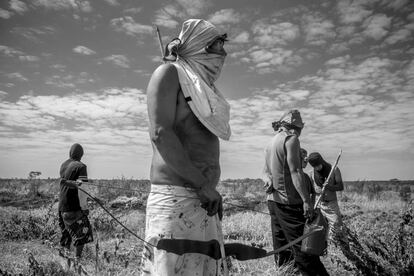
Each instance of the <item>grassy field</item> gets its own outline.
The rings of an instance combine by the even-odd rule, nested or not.
[[[60,233],[57,222],[57,207],[58,181],[53,179],[0,179],[0,251],[0,275],[139,275],[142,243],[117,224],[93,201],[89,202],[91,210],[90,218],[93,225],[95,242],[86,247],[84,260],[79,264],[74,264],[72,255],[59,255],[59,243]],[[321,258],[331,275],[414,275],[414,212],[411,198],[414,190],[414,182],[393,180],[380,182],[364,181],[346,182],[344,191],[338,194],[349,243],[349,247],[337,241],[330,241],[327,255]],[[251,245],[262,246],[269,252],[272,248],[270,229],[270,222],[261,181],[253,179],[223,180],[218,187],[224,198],[224,212],[223,226],[226,242],[239,242]],[[149,189],[149,181],[145,180],[113,179],[115,180],[96,180],[87,186],[87,191],[102,200],[107,208],[123,223],[142,238],[144,234],[145,204]],[[291,266],[275,267],[273,256],[260,259],[244,261],[231,260],[230,275],[295,275]]]

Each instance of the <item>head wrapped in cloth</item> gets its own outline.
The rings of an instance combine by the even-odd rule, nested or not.
[[[226,54],[224,50],[220,52],[214,51],[210,51],[210,47],[217,39],[225,41],[227,36],[226,34],[220,34],[215,26],[206,20],[198,19],[189,19],[183,23],[181,31],[178,38],[173,39],[166,47],[165,58],[168,61],[181,60],[188,64],[192,69],[196,73],[209,85],[213,85],[220,75]]]
[[[298,110],[291,110],[282,115],[281,119],[278,121],[272,122],[272,126],[276,131],[282,126],[290,128],[295,128],[299,130],[301,130],[304,126],[300,113]]]

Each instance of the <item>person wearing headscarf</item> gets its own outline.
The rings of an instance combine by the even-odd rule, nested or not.
[[[149,131],[153,152],[150,174],[151,190],[147,201],[146,216],[145,244],[142,259],[142,275],[228,275],[225,257],[221,225],[222,211],[222,198],[216,188],[220,178],[219,149],[219,139],[228,140],[231,134],[229,123],[230,106],[214,83],[219,78],[226,54],[223,46],[227,36],[219,32],[217,28],[209,22],[201,19],[189,19],[183,23],[180,35],[166,46],[165,63],[159,66],[153,73],[147,88],[147,107],[150,125]]]
[[[86,202],[86,195],[76,188],[84,182],[88,182],[87,171],[87,166],[80,161],[84,153],[83,148],[80,144],[76,143],[71,146],[69,153],[69,159],[62,163],[60,170],[60,187],[58,212],[60,229],[62,234],[60,244],[65,249],[70,250],[71,244],[75,245],[75,258],[81,258],[84,245],[93,241],[92,229],[88,218],[88,214]]]
[[[263,172],[263,178],[267,195],[268,207],[271,218],[271,226],[273,245],[275,250],[298,238],[303,235],[306,219],[313,217],[313,205],[311,201],[311,193],[309,183],[307,183],[302,169],[302,165],[299,137],[304,126],[299,110],[290,110],[283,115],[280,120],[273,122],[272,126],[276,133],[268,144],[265,149],[265,164]],[[319,256],[310,255],[301,251],[301,243],[297,243],[292,246],[292,251],[286,250],[275,256],[275,261],[278,266],[284,265],[292,260],[292,252],[293,256],[294,265],[302,275],[329,275],[324,266],[320,260]]]
[[[312,152],[308,157],[308,162],[313,168],[310,174],[313,185],[317,195],[322,197],[319,205],[321,212],[328,222],[329,228],[328,234],[330,239],[343,237],[342,228],[343,223],[338,203],[336,192],[344,189],[341,173],[339,168],[337,166],[332,176],[326,186],[324,193],[322,195],[322,188],[328,177],[332,167],[329,163],[324,160],[320,153],[316,152]]]

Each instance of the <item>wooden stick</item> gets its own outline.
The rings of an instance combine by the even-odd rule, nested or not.
[[[321,193],[316,202],[315,201],[314,209],[316,209],[320,202],[322,198],[325,191],[326,187],[328,184],[331,177],[334,173],[335,170],[337,166],[342,153],[342,149],[341,149],[337,158],[333,166],[332,167],[330,172],[326,180],[325,181],[324,185],[323,185]]]
[[[290,247],[306,238],[312,234],[319,231],[323,230],[323,226],[317,226],[307,233],[301,236],[285,245],[275,250],[266,253],[266,256],[270,256],[278,253]]]
[[[161,55],[163,63],[165,63],[164,57],[165,59],[164,52],[164,48],[161,37],[159,29],[157,25],[155,25],[156,32],[158,39]]]

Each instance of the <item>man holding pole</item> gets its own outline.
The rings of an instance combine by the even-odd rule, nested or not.
[[[320,153],[316,152],[312,152],[308,157],[308,162],[313,168],[310,174],[312,182],[318,198],[320,197],[319,201],[319,205],[322,215],[327,219],[329,226],[329,237],[330,239],[342,237],[342,226],[343,224],[339,207],[336,192],[344,189],[341,173],[338,167],[334,168],[333,172],[332,172],[328,182],[326,182],[333,166],[324,160]]]
[[[281,119],[272,124],[276,134],[266,148],[265,153],[264,179],[266,191],[268,194],[268,206],[271,217],[271,225],[273,241],[273,246],[275,250],[303,235],[305,222],[307,218],[313,217],[313,206],[311,201],[309,185],[306,183],[302,169],[299,137],[304,126],[299,110],[291,110],[283,115]],[[301,244],[297,243],[292,247],[295,267],[299,270],[302,275],[329,275],[318,257],[301,252]],[[289,251],[283,251],[279,256],[278,261],[278,265],[284,264],[290,259]]]

